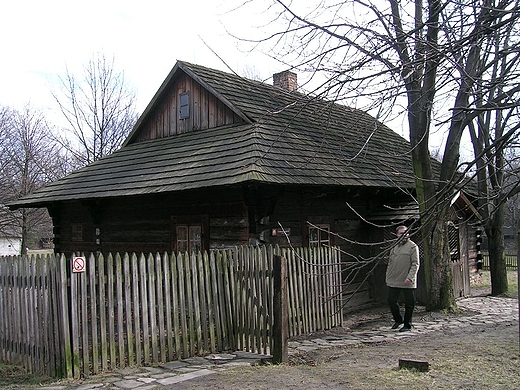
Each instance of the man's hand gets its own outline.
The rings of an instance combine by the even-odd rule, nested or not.
[[[412,280],[408,278],[405,279],[405,284],[410,285],[412,284]]]

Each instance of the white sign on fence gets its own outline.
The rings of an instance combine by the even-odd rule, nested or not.
[[[73,257],[72,262],[72,272],[85,272],[86,257]]]

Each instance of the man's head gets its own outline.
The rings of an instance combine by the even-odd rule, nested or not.
[[[409,236],[407,230],[408,232],[408,227],[404,226],[405,225],[401,225],[396,228],[396,234],[398,239],[401,239],[402,237],[402,242],[405,242],[408,238]]]

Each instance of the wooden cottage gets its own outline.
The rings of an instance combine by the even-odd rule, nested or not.
[[[385,205],[410,200],[414,185],[409,143],[367,113],[297,92],[296,75],[290,71],[274,75],[274,86],[197,65],[179,61],[166,78],[138,121],[121,149],[13,203],[11,207],[47,207],[53,220],[55,251],[60,253],[85,252],[146,252],[193,251],[268,243],[298,246],[337,245],[343,249],[345,261],[357,261],[371,256],[369,247],[359,244],[374,238],[374,226],[364,219]]]

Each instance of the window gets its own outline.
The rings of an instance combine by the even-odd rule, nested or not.
[[[450,255],[452,262],[456,262],[460,260],[460,251],[459,232],[457,228],[453,223],[449,223],[448,227],[448,231],[449,245]]]
[[[330,225],[326,224],[321,224],[317,225],[309,226],[308,231],[308,236],[309,246],[312,247],[326,246],[330,246]]]
[[[72,241],[83,241],[83,225],[81,224],[72,224]]]
[[[180,102],[179,106],[180,112],[180,119],[185,119],[189,117],[190,115],[189,94],[190,93],[183,93],[181,94],[180,95]]]
[[[178,252],[182,252],[197,253],[202,250],[202,225],[178,225],[176,228],[176,247]]]
[[[176,253],[185,253],[187,252],[191,254],[201,252],[208,248],[208,244],[209,218],[205,215],[201,215],[197,216],[171,216],[171,250]]]

